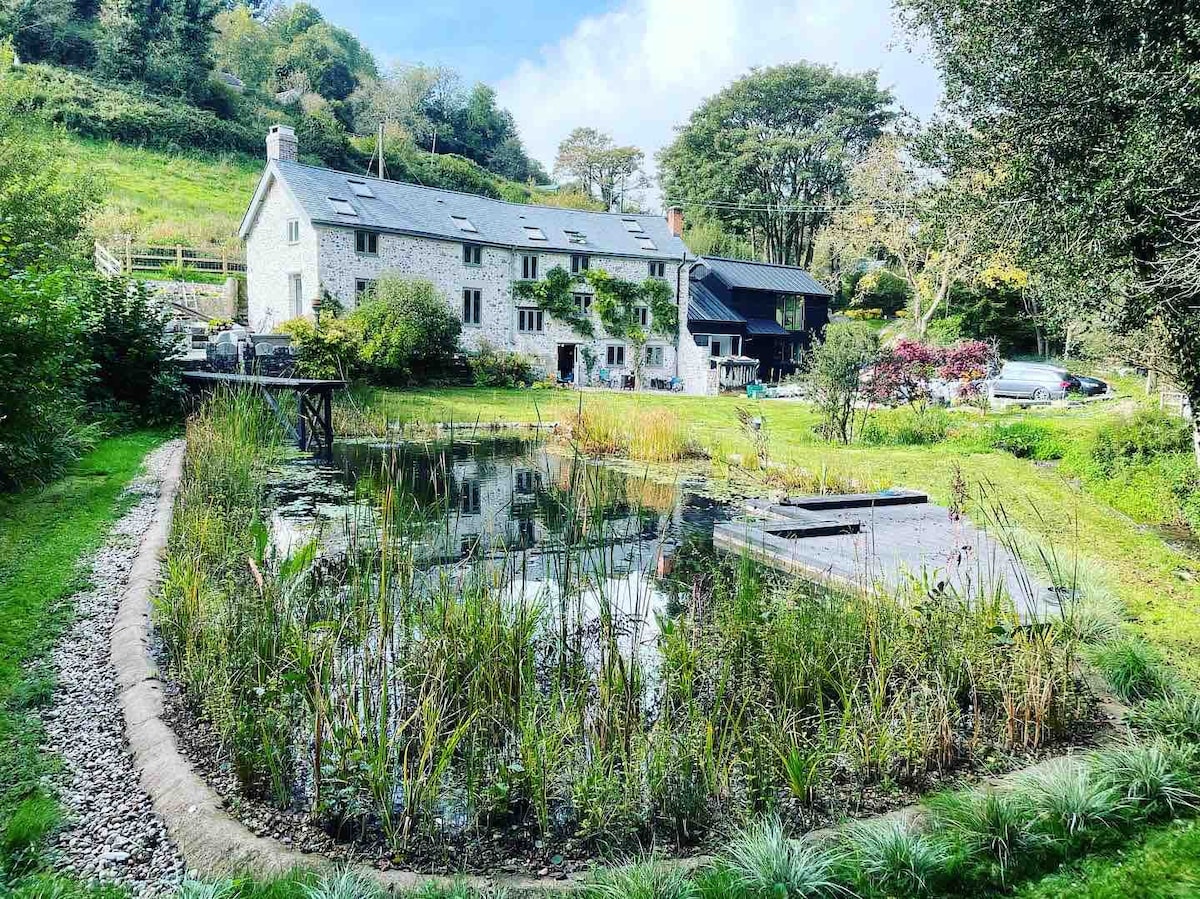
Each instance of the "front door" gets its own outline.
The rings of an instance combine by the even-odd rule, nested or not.
[[[558,376],[561,381],[574,383],[574,379],[576,364],[576,344],[560,344],[558,348],[557,359]]]

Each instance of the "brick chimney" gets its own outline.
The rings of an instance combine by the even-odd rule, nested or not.
[[[267,160],[298,161],[298,142],[293,128],[282,124],[278,124],[271,127],[266,139]]]
[[[684,225],[683,212],[682,207],[671,207],[667,210],[666,217],[667,226],[671,235],[675,237],[681,237]]]

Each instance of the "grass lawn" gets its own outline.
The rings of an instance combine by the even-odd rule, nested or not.
[[[132,234],[135,243],[180,244],[195,246],[224,245],[238,249],[237,229],[262,172],[262,161],[239,155],[221,157],[177,154],[66,135],[63,143],[69,166],[101,176],[109,193],[93,224],[101,241],[117,235]]]
[[[36,663],[49,651],[70,611],[63,601],[81,587],[80,560],[97,547],[121,511],[120,492],[138,471],[146,453],[164,439],[160,434],[140,432],[104,440],[63,478],[44,488],[0,499],[0,873],[7,853],[19,848],[55,820],[53,805],[38,793],[38,781],[50,762],[39,754],[40,729],[30,712],[49,697],[52,686],[48,673]]]
[[[1099,855],[1068,866],[1062,870],[1041,880],[1027,884],[1015,892],[1017,899],[1178,899],[1200,895],[1200,827],[1195,820],[1171,824],[1151,831],[1143,842],[1125,847],[1117,853]]]

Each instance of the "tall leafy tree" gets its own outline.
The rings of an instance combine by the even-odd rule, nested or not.
[[[597,199],[607,208],[611,209],[620,204],[627,191],[643,185],[644,179],[640,174],[644,159],[644,152],[634,146],[617,146],[610,135],[588,127],[575,128],[560,144],[554,166],[555,175],[572,179],[577,182],[584,193]]]
[[[752,71],[703,103],[659,158],[659,176],[668,202],[693,208],[689,215],[714,217],[730,232],[749,238],[769,261],[807,266],[812,264],[815,237],[828,220],[826,208],[846,194],[847,174],[894,117],[892,93],[878,86],[876,73],[844,74],[826,66],[803,62]]]
[[[1200,67],[1200,21],[1192,0],[1111,0],[1101,3],[1066,0],[899,0],[908,27],[929,39],[945,80],[947,121],[943,143],[948,171],[983,170],[1002,173],[1002,189],[1014,215],[1024,216],[1028,226],[1022,268],[1069,272],[1064,253],[1086,261],[1087,281],[1103,283],[1110,302],[1104,307],[1110,327],[1118,331],[1142,330],[1162,336],[1153,343],[1163,349],[1154,361],[1200,407],[1200,179],[1200,95],[1195,76]]]

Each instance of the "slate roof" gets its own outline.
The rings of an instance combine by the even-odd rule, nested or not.
[[[731,287],[780,293],[801,294],[832,297],[831,291],[799,267],[706,256],[701,260],[715,276]]]
[[[753,337],[768,336],[787,336],[790,332],[781,325],[775,319],[757,318],[752,318],[747,320],[746,331],[747,336]]]
[[[744,317],[727,306],[718,298],[700,281],[691,281],[690,286],[688,312],[688,322],[714,322],[740,324],[746,321]]]
[[[688,252],[680,238],[671,235],[662,216],[595,212],[513,203],[470,194],[351,174],[289,161],[273,161],[274,169],[314,223],[408,234],[534,250],[600,254],[655,259],[682,259]],[[355,215],[341,214],[329,198],[344,201]],[[242,228],[246,233],[257,210],[252,207]],[[462,230],[453,217],[464,219],[476,230]],[[526,228],[539,229],[546,239],[534,239]],[[631,232],[625,221],[640,225],[640,233]]]

